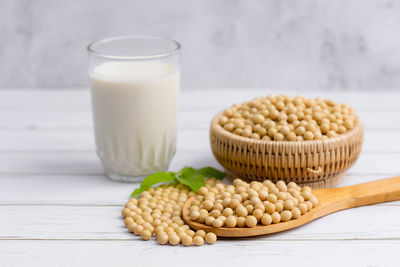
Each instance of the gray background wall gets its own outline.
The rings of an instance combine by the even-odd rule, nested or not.
[[[400,88],[400,2],[395,0],[247,0],[69,0],[0,0],[0,87],[48,87],[87,86],[86,56],[86,46],[90,41],[108,36],[139,34],[168,36],[181,42],[184,48],[182,58],[183,88],[216,87],[264,87],[294,89],[352,89],[367,90]]]

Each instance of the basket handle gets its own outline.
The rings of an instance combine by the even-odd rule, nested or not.
[[[306,168],[308,174],[315,175],[319,175],[323,173],[323,170],[321,166],[318,166],[317,169],[316,169],[309,167]]]

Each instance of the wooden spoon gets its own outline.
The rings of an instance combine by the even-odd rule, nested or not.
[[[323,216],[342,210],[362,206],[391,201],[400,200],[400,176],[389,178],[361,184],[338,188],[317,189],[312,191],[314,195],[318,198],[319,204],[310,211],[299,218],[266,226],[257,226],[253,228],[228,228],[224,227],[218,228],[211,227],[201,223],[191,221],[189,217],[190,211],[190,205],[195,197],[189,198],[185,203],[183,207],[182,213],[184,221],[193,228],[197,230],[203,230],[207,232],[214,232],[217,236],[226,237],[245,237],[269,234],[288,230],[300,226]]]

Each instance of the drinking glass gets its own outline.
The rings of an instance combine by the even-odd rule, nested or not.
[[[172,158],[175,153],[177,104],[180,81],[179,57],[180,43],[166,38],[146,36],[127,36],[104,39],[93,42],[88,46],[89,60],[89,69],[96,150],[108,177],[114,180],[133,181],[140,181],[145,176],[155,172],[167,170]]]

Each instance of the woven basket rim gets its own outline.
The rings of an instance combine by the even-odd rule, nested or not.
[[[284,145],[297,146],[300,144],[307,144],[311,145],[313,144],[317,145],[321,145],[338,142],[342,142],[358,133],[363,127],[362,123],[358,116],[355,116],[355,126],[349,131],[343,134],[323,140],[313,140],[293,141],[289,141],[259,140],[245,137],[234,134],[224,129],[218,122],[219,118],[223,115],[223,112],[219,112],[212,120],[211,125],[211,130],[215,130],[219,134],[221,134],[226,137],[239,142],[244,142],[250,144],[264,145],[273,146],[280,146]]]

